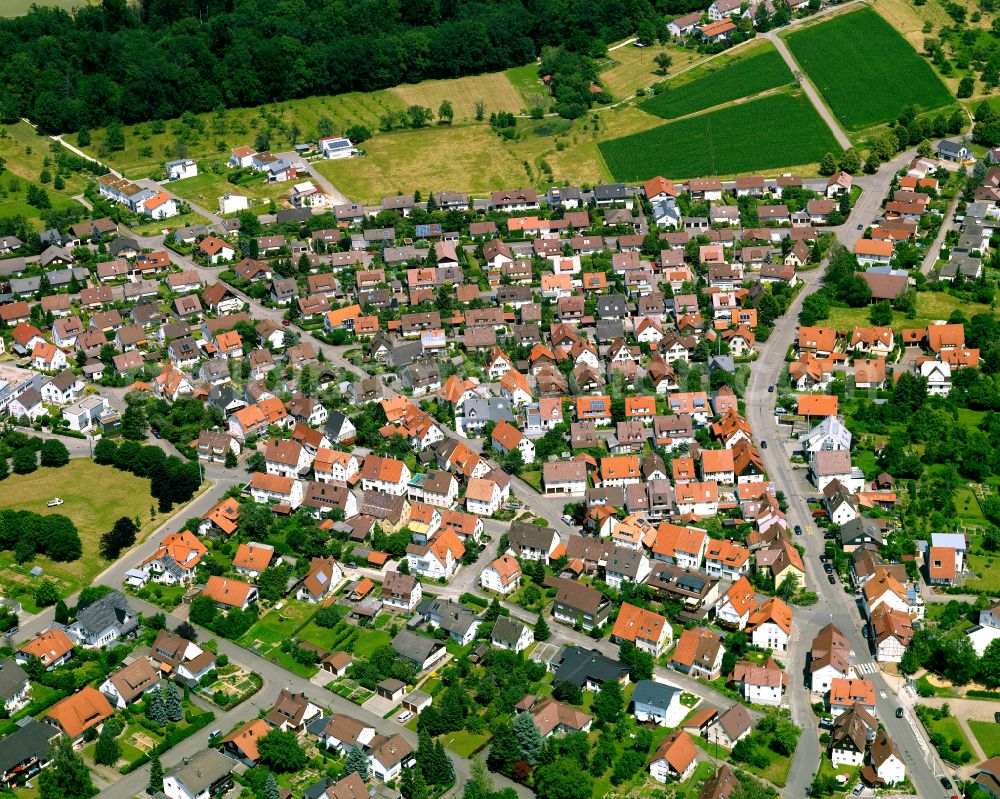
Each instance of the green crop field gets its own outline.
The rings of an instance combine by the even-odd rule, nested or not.
[[[873,10],[863,8],[789,34],[786,41],[795,58],[815,85],[835,114],[848,129],[858,130],[894,119],[905,106],[914,105],[924,111],[940,108],[952,102],[953,97],[929,65],[895,29]]]
[[[828,152],[839,152],[839,148],[831,132],[803,95],[781,93],[662,125],[647,131],[601,143],[599,148],[614,179],[625,181],[644,180],[659,174],[677,179],[715,175],[726,176],[779,167],[815,164]]]
[[[668,119],[684,116],[738,99],[791,83],[793,75],[781,57],[771,44],[761,48],[756,48],[748,55],[736,58],[676,86],[671,82],[665,91],[640,105],[643,111]]]

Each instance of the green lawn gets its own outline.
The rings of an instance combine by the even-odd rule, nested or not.
[[[968,724],[972,732],[987,758],[991,758],[1000,755],[1000,724],[993,722],[989,722],[974,720],[968,720]]]
[[[985,591],[993,593],[1000,592],[1000,559],[993,555],[985,555],[979,552],[974,552],[968,556],[969,566],[979,577],[965,581],[964,585],[972,591]]]
[[[345,620],[330,628],[324,628],[312,621],[297,634],[298,639],[330,651],[349,649],[361,657],[368,657],[379,647],[391,642],[391,637],[387,631],[381,629],[365,628],[349,624]]]
[[[659,174],[677,179],[710,175],[731,175],[781,167],[815,164],[828,152],[839,152],[839,148],[829,129],[803,94],[796,92],[775,94],[662,125],[650,130],[601,143],[599,147],[610,171],[616,179],[625,181],[644,180]]]
[[[669,82],[665,91],[640,105],[643,111],[668,119],[677,118],[791,83],[793,75],[773,45],[766,43],[763,47],[758,47],[747,53],[736,56],[726,62],[720,59],[701,69],[686,73],[678,78],[679,83]]]
[[[916,318],[907,318],[904,314],[894,313],[891,327],[897,331],[907,328],[922,328],[937,320],[947,320],[953,311],[960,309],[968,318],[979,313],[991,313],[989,305],[969,302],[943,292],[921,292],[917,294]],[[829,317],[823,321],[824,325],[840,330],[850,330],[854,327],[870,325],[870,308],[836,308],[831,308]]]
[[[904,106],[913,105],[925,111],[941,108],[953,102],[953,97],[929,65],[895,29],[872,9],[862,8],[788,34],[785,38],[792,53],[841,122],[850,130],[858,130],[895,119]]]
[[[266,651],[267,645],[278,646],[285,640],[292,638],[295,630],[316,612],[318,606],[296,600],[289,600],[279,609],[271,609],[239,639],[238,643],[249,648],[259,647],[261,651]],[[263,646],[254,643],[259,641]]]
[[[545,107],[550,101],[549,93],[541,83],[538,73],[538,64],[530,63],[525,65],[508,69],[505,73],[508,79],[524,100],[526,109],[537,107]]]
[[[247,195],[251,200],[258,199],[263,201],[273,199],[278,200],[287,198],[290,184],[286,183],[269,183],[262,180],[244,185],[230,183],[225,174],[216,174],[209,169],[211,161],[205,160],[199,164],[199,175],[179,181],[173,181],[167,184],[170,191],[210,211],[217,210],[219,197],[226,193]],[[224,157],[220,156],[219,161],[225,161]]]
[[[683,799],[698,799],[705,782],[716,772],[716,766],[711,762],[706,760],[698,763],[695,770],[686,782],[680,786],[680,791],[676,796]]]
[[[490,734],[475,734],[464,729],[441,736],[444,746],[453,751],[462,758],[470,758],[478,751],[484,747],[492,737]]]
[[[939,733],[944,737],[945,743],[939,748],[939,752],[943,758],[952,762],[961,762],[958,757],[962,751],[968,751],[973,758],[974,756],[966,734],[954,716],[950,716],[940,719],[934,719],[929,716],[925,715],[924,720],[925,725],[931,733]],[[960,745],[956,751],[951,745],[953,741],[958,741]]]
[[[150,507],[156,505],[150,493],[149,480],[106,466],[98,465],[87,458],[75,458],[62,468],[40,468],[29,475],[12,475],[0,484],[0,505],[16,510],[26,510],[41,514],[59,513],[71,519],[78,529],[83,545],[83,558],[69,563],[57,563],[40,556],[22,566],[13,563],[9,552],[0,553],[0,583],[6,587],[5,593],[16,597],[20,589],[33,592],[36,581],[26,574],[34,565],[42,566],[45,574],[55,579],[61,590],[71,593],[88,584],[109,564],[98,553],[100,536],[114,525],[115,521],[123,516],[138,517],[141,524],[138,540],[142,541],[159,522],[150,519]],[[55,508],[47,508],[47,502],[55,497],[63,498],[64,504]]]

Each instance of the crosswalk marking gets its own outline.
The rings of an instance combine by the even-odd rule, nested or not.
[[[862,663],[856,665],[856,670],[862,674],[874,674],[878,669],[877,665],[873,660],[868,662]]]

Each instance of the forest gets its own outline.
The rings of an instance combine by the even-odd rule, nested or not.
[[[447,78],[499,70],[533,61],[546,46],[559,45],[582,55],[602,54],[607,43],[634,33],[640,22],[686,11],[692,0],[409,0],[289,0],[280,4],[255,0],[143,0],[135,7],[122,0],[105,0],[97,6],[82,5],[74,13],[35,5],[27,15],[0,21],[0,121],[8,123],[25,116],[49,133],[101,127],[113,120],[127,124],[226,107],[243,107],[313,95],[375,90],[431,78]]]

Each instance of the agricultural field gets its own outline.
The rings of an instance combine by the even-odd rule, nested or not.
[[[0,553],[0,583],[6,587],[5,593],[17,597],[21,591],[32,593],[37,582],[26,574],[35,565],[41,566],[46,576],[51,578],[64,596],[90,584],[107,564],[98,554],[100,537],[122,516],[137,517],[142,526],[136,540],[141,542],[157,524],[150,516],[150,508],[156,504],[151,495],[149,480],[106,466],[98,465],[88,458],[75,458],[62,468],[41,468],[28,475],[12,475],[6,479],[0,492],[0,504],[7,508],[45,514],[57,512],[70,518],[77,527],[83,546],[83,555],[79,560],[67,563],[56,563],[43,556],[37,556],[23,567],[14,563],[9,552]],[[45,506],[54,496],[63,499],[64,504],[54,509]],[[101,486],[101,491],[95,491],[94,486]]]
[[[856,131],[894,119],[905,106],[914,105],[925,112],[951,104],[953,97],[927,62],[880,15],[868,8],[861,8],[791,33],[785,37],[792,54],[846,129]]]
[[[645,132],[602,143],[599,148],[614,179],[625,181],[644,180],[659,174],[679,179],[709,175],[725,176],[775,168],[815,164],[828,152],[838,152],[839,148],[831,132],[803,94],[780,93],[665,124]]]
[[[610,51],[607,56],[600,64],[600,80],[617,101],[630,97],[639,89],[646,89],[663,78],[653,60],[658,53],[665,52],[671,56],[672,63],[667,74],[677,72],[704,58],[696,49],[683,47],[670,43],[650,47],[639,48],[632,45],[626,45]]]
[[[644,111],[666,119],[677,118],[792,83],[793,75],[773,45],[766,43],[725,61],[718,59],[705,66],[692,70],[674,81],[668,81],[666,91],[639,105]]]
[[[475,102],[482,101],[486,107],[486,116],[495,111],[507,111],[518,114],[524,107],[523,99],[504,71],[473,76],[441,80],[429,80],[414,84],[404,84],[388,90],[390,94],[395,96],[403,106],[418,105],[429,108],[436,115],[442,100],[450,100],[453,106],[455,122],[475,119]]]

